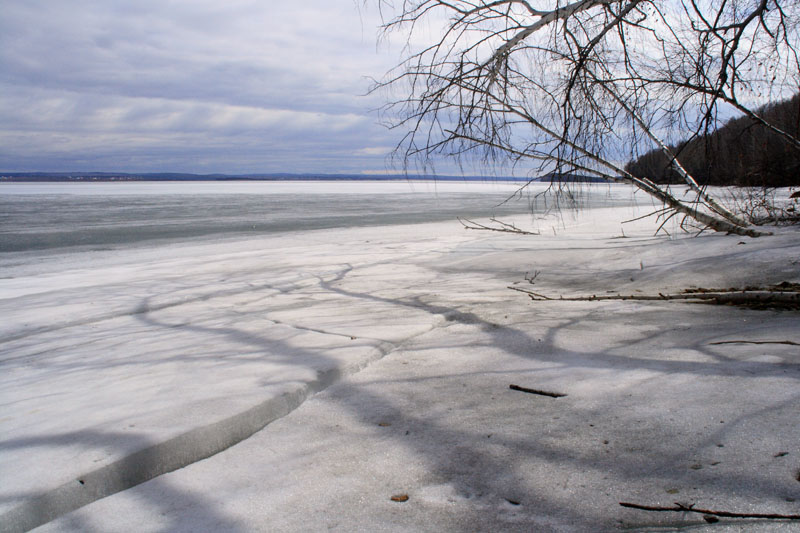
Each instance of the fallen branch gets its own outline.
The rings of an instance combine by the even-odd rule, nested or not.
[[[540,235],[540,232],[531,232],[523,230],[510,223],[503,222],[494,218],[489,219],[494,223],[499,225],[499,227],[493,227],[484,225],[465,218],[463,219],[458,216],[458,220],[466,229],[502,232],[526,235]]]
[[[738,344],[752,344],[756,345],[773,344],[779,344],[796,346],[800,346],[800,344],[793,341],[757,341],[735,340],[728,341],[724,341],[712,342],[708,344],[711,345]]]
[[[570,297],[559,296],[555,298],[516,287],[507,287],[510,289],[528,294],[535,301],[586,301],[625,300],[660,301],[681,300],[685,301],[700,300],[713,301],[718,304],[765,304],[772,303],[791,304],[800,306],[800,292],[794,291],[750,290],[731,292],[723,291],[673,294],[643,295],[598,295]]]
[[[564,397],[568,395],[561,393],[557,393],[527,388],[512,384],[508,386],[512,390],[533,394],[555,398]]]
[[[533,292],[528,290],[526,290],[511,286],[508,286],[507,288],[530,295],[537,297],[533,299],[547,300],[551,300],[552,298],[547,297],[538,293]]]
[[[800,514],[791,515],[767,513],[739,513],[695,508],[693,504],[688,506],[678,502],[672,507],[649,506],[625,502],[620,502],[619,505],[629,508],[648,511],[665,512],[690,512],[714,516],[732,518],[750,518],[767,519],[790,520],[800,520]]]

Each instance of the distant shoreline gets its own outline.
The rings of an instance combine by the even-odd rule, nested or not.
[[[0,174],[0,182],[139,182],[152,181],[156,182],[195,181],[418,181],[483,182],[515,182],[519,183],[536,182],[549,182],[555,179],[551,176],[531,178],[503,176],[466,176],[432,175],[380,174],[291,174],[287,173],[230,175],[226,174],[153,173],[74,172],[10,172]],[[602,180],[592,176],[561,176],[559,180],[566,181],[594,182]]]

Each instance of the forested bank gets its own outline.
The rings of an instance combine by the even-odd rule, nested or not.
[[[672,148],[681,164],[700,184],[709,185],[767,186],[788,186],[800,184],[800,148],[766,126],[749,117],[745,116],[732,119],[715,131],[695,137]],[[682,178],[671,166],[670,161],[661,149],[655,149],[628,164],[625,169],[638,177],[646,177],[658,183],[682,183]],[[760,107],[756,114],[772,125],[796,138],[800,133],[800,92],[790,99]]]

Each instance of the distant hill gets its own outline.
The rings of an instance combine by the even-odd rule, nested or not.
[[[687,171],[702,185],[775,186],[790,186],[800,184],[800,150],[764,126],[747,117],[741,117],[729,121],[714,132],[680,144],[671,148]],[[677,183],[681,181],[676,172],[671,168],[669,159],[659,150],[652,150],[624,167],[635,176],[648,178],[658,183]],[[800,92],[791,99],[761,107],[757,113],[769,123],[795,136],[800,136]]]

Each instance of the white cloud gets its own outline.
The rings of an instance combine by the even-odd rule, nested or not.
[[[361,156],[388,156],[393,150],[395,146],[377,146],[373,147],[367,147],[356,150],[352,155]]]

